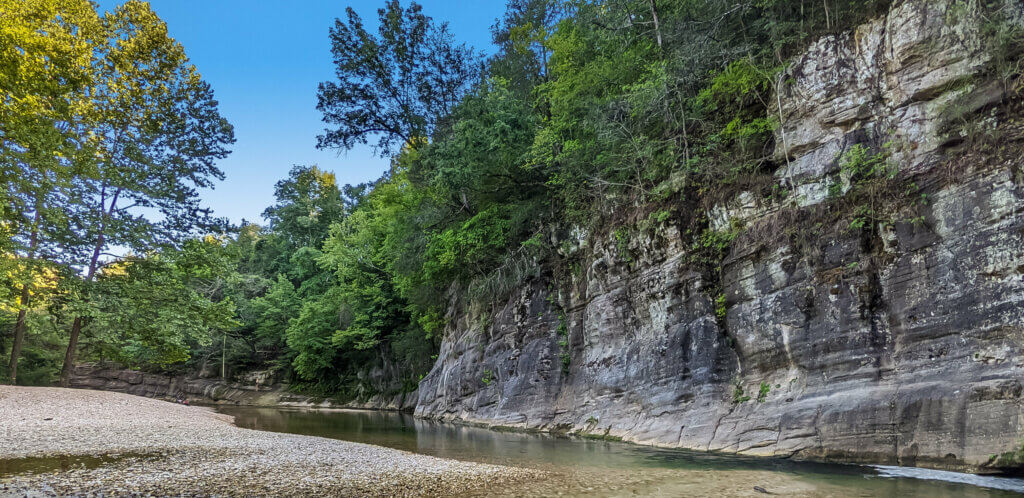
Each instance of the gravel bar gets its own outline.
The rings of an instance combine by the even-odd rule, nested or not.
[[[17,463],[18,459],[96,455],[114,456],[98,466],[72,465],[67,469],[0,476],[0,496],[104,495],[134,495],[237,496],[282,495],[415,496],[478,494],[485,489],[497,489],[542,475],[539,471],[443,459],[375,446],[324,438],[249,430],[232,425],[232,418],[203,407],[187,406],[119,393],[70,389],[0,386],[0,460]]]

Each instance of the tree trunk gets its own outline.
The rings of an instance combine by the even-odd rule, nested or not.
[[[222,337],[221,374],[222,380],[226,382],[226,331]]]
[[[26,322],[30,293],[29,283],[24,283],[22,289],[20,299],[20,307],[17,320],[14,329],[14,338],[9,366],[10,385],[16,385],[17,370],[20,354],[23,346],[24,338],[27,326]],[[29,250],[27,260],[28,265],[32,264],[35,257],[39,240],[39,226],[41,218],[40,200],[36,199],[35,211],[29,245]],[[29,276],[31,282],[31,265]]]
[[[105,186],[100,198],[100,209],[103,215],[101,219],[97,241],[91,259],[85,282],[92,282],[98,267],[100,254],[105,246],[105,230],[107,226],[107,220],[114,211],[121,189],[117,189],[113,195],[109,210],[105,210]],[[83,323],[82,317],[76,317],[73,323],[68,347],[62,368],[60,382],[60,387],[69,387],[71,374],[79,337]]]
[[[663,47],[662,46],[662,36],[661,32],[656,0],[649,0],[650,8],[656,36],[656,41],[659,48]]]
[[[60,382],[60,386],[65,388],[70,386],[70,377],[72,372],[74,359],[78,341],[82,326],[82,318],[78,317],[73,321],[69,343],[65,356],[64,363],[62,367]]]
[[[17,372],[18,362],[22,347],[26,328],[26,319],[29,296],[29,289],[27,283],[22,288],[20,299],[20,308],[14,330],[14,338],[9,366],[10,385],[17,385]]]

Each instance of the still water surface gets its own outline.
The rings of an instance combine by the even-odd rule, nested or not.
[[[988,497],[995,496],[1021,496],[1024,491],[1024,480],[981,476],[895,467],[872,467],[802,463],[785,460],[752,458],[679,450],[662,449],[615,442],[501,431],[415,419],[412,415],[390,412],[351,410],[298,410],[274,408],[219,407],[217,411],[234,416],[237,425],[252,429],[319,436],[383,446],[423,454],[459,460],[542,469],[551,477],[525,483],[513,489],[488,489],[480,494],[517,496],[767,496],[754,486],[776,495],[817,497],[864,496]]]

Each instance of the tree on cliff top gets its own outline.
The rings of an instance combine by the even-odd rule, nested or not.
[[[338,125],[318,137],[318,147],[348,149],[376,138],[375,148],[382,155],[394,155],[404,146],[416,147],[429,137],[449,116],[453,107],[477,79],[480,56],[464,44],[456,44],[445,23],[438,24],[422,13],[422,7],[414,2],[404,9],[398,0],[390,0],[378,13],[380,24],[377,37],[366,30],[360,17],[349,7],[346,22],[337,19],[329,34],[338,80],[319,84],[317,109],[323,113],[323,121],[329,125]]]

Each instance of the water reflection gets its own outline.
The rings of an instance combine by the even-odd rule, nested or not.
[[[53,472],[64,472],[74,469],[92,469],[124,461],[134,460],[143,461],[156,458],[155,454],[130,452],[101,455],[61,455],[38,457],[31,457],[8,459],[0,459],[0,477],[28,474],[37,474]]]
[[[383,446],[423,454],[469,461],[536,468],[551,472],[553,477],[547,481],[527,483],[521,488],[501,491],[510,495],[549,495],[553,494],[617,496],[644,495],[683,495],[758,496],[757,486],[777,494],[807,496],[926,496],[930,498],[972,496],[1019,496],[1010,490],[1024,491],[1024,480],[974,476],[968,483],[931,480],[935,475],[913,469],[879,472],[869,467],[802,463],[788,461],[655,448],[616,442],[504,431],[421,420],[403,413],[354,410],[295,410],[271,408],[219,407],[219,411],[234,416],[237,425],[253,429],[320,436]]]

